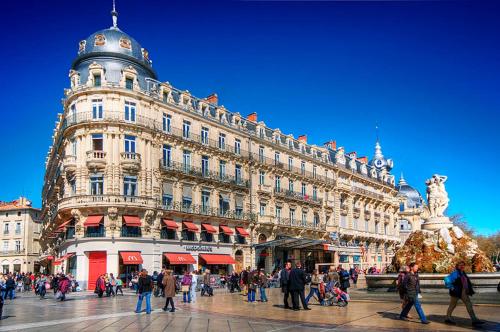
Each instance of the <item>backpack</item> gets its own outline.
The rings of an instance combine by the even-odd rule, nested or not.
[[[306,274],[305,279],[306,284],[312,283],[311,282],[312,277],[311,274]]]

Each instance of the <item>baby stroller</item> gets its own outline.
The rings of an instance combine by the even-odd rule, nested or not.
[[[328,306],[335,306],[344,307],[348,305],[349,295],[345,292],[341,290],[338,282],[331,282],[326,285],[325,290],[325,295],[323,305]]]

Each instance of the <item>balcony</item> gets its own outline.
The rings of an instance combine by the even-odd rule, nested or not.
[[[326,230],[326,225],[324,224],[316,224],[305,221],[301,221],[296,219],[282,218],[275,218],[276,224],[283,226],[300,228],[312,230],[318,230],[322,231]]]
[[[315,197],[307,195],[305,195],[301,193],[288,190],[284,190],[280,188],[275,188],[274,191],[275,196],[278,197],[285,199],[296,201],[300,203],[305,203],[317,205],[322,205],[322,199]]]
[[[99,168],[103,168],[106,164],[106,152],[97,150],[90,150],[92,151],[87,151],[86,155],[87,159],[86,158],[87,167],[93,169]]]
[[[70,155],[66,155],[64,158],[63,162],[64,172],[69,173],[74,173],[76,170],[76,156]]]
[[[210,217],[215,217],[225,219],[250,221],[255,220],[256,217],[254,213],[248,212],[243,212],[239,210],[222,209],[199,205],[194,204],[186,205],[181,202],[173,202],[170,204],[160,207],[164,210],[172,212],[176,212],[185,214],[200,215]]]
[[[141,156],[139,153],[131,152],[122,152],[120,156],[121,158],[121,164],[124,170],[133,171],[131,172],[136,172],[140,169],[141,163]]]
[[[161,168],[166,172],[180,173],[188,176],[213,182],[221,183],[236,187],[242,189],[249,189],[249,181],[241,178],[226,174],[222,174],[219,172],[215,172],[210,170],[197,167],[174,161],[172,161],[165,165],[161,160],[160,163]]]
[[[132,205],[137,206],[137,205],[146,208],[155,208],[159,205],[157,200],[151,197],[145,196],[135,196],[113,195],[77,195],[64,198],[60,200],[56,208],[61,209],[68,209],[77,208],[117,206],[118,207],[128,207]]]

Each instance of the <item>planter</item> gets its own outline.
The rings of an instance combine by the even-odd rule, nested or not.
[[[473,274],[468,274],[476,292],[497,292],[497,287],[500,282],[500,273],[475,273]],[[397,274],[382,274],[380,275],[366,275],[366,283],[369,291],[396,291],[396,284]],[[448,292],[444,284],[444,278],[449,274],[419,274],[421,291],[424,292]]]

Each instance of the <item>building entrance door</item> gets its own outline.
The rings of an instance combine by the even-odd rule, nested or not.
[[[88,285],[87,290],[91,290],[95,289],[96,283],[97,278],[102,274],[106,273],[106,265],[107,255],[106,251],[97,251],[93,252],[89,252],[89,266]]]

